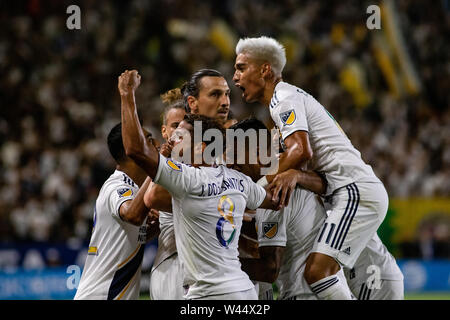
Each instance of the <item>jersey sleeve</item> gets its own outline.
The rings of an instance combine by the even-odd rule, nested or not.
[[[178,162],[170,158],[166,158],[160,154],[160,157],[157,171],[154,182],[162,186],[175,197],[183,197],[183,195],[194,192],[195,187],[198,185],[201,179],[198,169]]]
[[[255,218],[256,222],[256,226],[258,238],[258,242],[259,246],[278,246],[285,247],[287,242],[286,222],[288,218],[286,208],[280,211],[276,211],[263,209],[257,209]]]
[[[284,99],[276,106],[272,112],[272,119],[279,129],[283,140],[293,133],[297,131],[309,131],[306,115],[306,110],[305,105],[306,101],[305,98],[299,98],[297,99]]]
[[[255,183],[248,177],[244,175],[247,182],[248,187],[246,188],[247,198],[247,205],[246,203],[247,208],[253,210],[257,208],[261,205],[264,200],[266,196],[266,190],[262,187],[259,185]]]
[[[112,187],[109,195],[108,202],[109,207],[111,213],[113,217],[121,221],[123,221],[119,213],[120,208],[123,203],[127,201],[133,200],[138,190],[128,184],[124,183],[122,184],[117,184]]]

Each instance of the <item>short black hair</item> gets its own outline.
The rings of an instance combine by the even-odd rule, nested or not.
[[[120,121],[119,123],[114,126],[109,133],[107,137],[107,142],[109,151],[111,155],[118,164],[126,159],[126,155],[122,139],[122,126]]]
[[[258,119],[254,117],[250,117],[245,119],[244,119],[229,127],[228,129],[236,130],[241,129],[245,132],[250,129],[254,129],[257,133],[260,129],[266,130],[268,135],[267,134],[268,146],[270,146],[271,133],[270,131],[264,123]],[[281,146],[279,146],[277,151],[281,152],[282,150]],[[259,145],[259,139],[258,141],[258,147]]]
[[[191,112],[191,111],[187,100],[189,96],[194,96],[192,97],[198,98],[199,94],[201,88],[200,81],[203,77],[209,76],[214,77],[224,77],[219,71],[212,69],[201,69],[192,74],[189,80],[182,85],[181,91],[183,95],[184,103],[187,114]]]
[[[225,134],[225,130],[223,126],[215,119],[204,115],[187,113],[184,117],[183,121],[184,121],[194,127],[194,122],[199,120],[202,124],[202,137],[203,137],[206,131],[210,129],[218,129],[223,135]],[[208,144],[207,140],[205,143]]]
[[[251,118],[244,119],[229,127],[229,129],[235,129],[233,130],[241,129],[245,132],[249,129],[253,129],[257,131],[261,129],[269,130],[263,122],[254,117],[249,117]]]
[[[218,129],[221,133],[223,138],[223,142],[222,147],[224,148],[226,147],[225,130],[223,126],[215,119],[204,115],[187,113],[184,117],[183,121],[184,121],[192,126],[192,130],[191,134],[193,134],[194,126],[194,121],[200,121],[202,125],[201,127],[202,129],[201,135],[203,137],[206,131],[210,129]],[[215,139],[211,139],[211,141],[202,141],[207,146],[212,143]],[[213,156],[218,156],[216,155],[214,149]]]

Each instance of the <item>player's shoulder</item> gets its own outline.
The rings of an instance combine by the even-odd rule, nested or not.
[[[231,177],[233,177],[246,180],[251,181],[251,180],[248,176],[237,170],[232,168],[229,168],[225,166],[222,165],[218,167],[221,171],[225,173],[224,176]]]
[[[135,193],[139,188],[137,184],[124,172],[119,170],[115,170],[105,182],[102,187],[100,191],[100,195],[104,195],[108,194],[112,192],[117,192],[121,196],[129,196]]]
[[[272,117],[278,115],[281,119],[284,124],[289,124],[294,122],[295,114],[295,110],[304,106],[309,105],[311,100],[312,96],[300,88],[292,85],[285,82],[279,82],[275,88],[270,104],[270,110]]]
[[[282,102],[294,100],[294,101],[305,100],[312,98],[312,96],[304,90],[298,87],[283,81],[276,85],[272,99],[274,104],[282,103]]]
[[[155,182],[159,181],[160,175],[162,171],[171,175],[169,176],[175,177],[179,174],[184,176],[199,175],[199,170],[195,167],[191,165],[181,162],[172,158],[167,158],[161,155],[160,154],[160,159],[159,163],[158,172],[154,180]]]

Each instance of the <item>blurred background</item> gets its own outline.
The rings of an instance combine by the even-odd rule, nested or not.
[[[231,89],[231,109],[235,118],[240,119],[253,114],[270,125],[268,109],[258,104],[245,105],[232,82],[235,45],[240,37],[265,35],[274,37],[286,46],[287,62],[283,78],[312,94],[335,118],[387,188],[390,198],[389,212],[378,233],[397,260],[405,276],[405,292],[408,299],[450,299],[450,0],[432,2],[408,0],[388,1],[225,0],[217,1],[184,0],[78,1],[41,0],[0,0],[0,264],[0,299],[72,299],[76,290],[68,284],[76,274],[72,266],[83,267],[91,231],[94,202],[102,185],[115,168],[106,146],[106,134],[120,119],[120,101],[117,89],[117,77],[126,69],[137,68],[143,77],[137,98],[143,123],[155,136],[160,138],[161,93],[182,84],[192,72],[204,67],[217,69],[225,75]],[[143,266],[141,293],[148,296],[148,277],[158,242],[147,243]],[[70,15],[65,10],[74,3],[81,9],[81,29],[69,30],[65,24]],[[374,4],[381,9],[380,29],[369,29],[367,7]]]

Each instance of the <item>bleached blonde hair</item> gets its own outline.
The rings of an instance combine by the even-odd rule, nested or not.
[[[285,48],[276,40],[270,37],[262,36],[257,38],[244,38],[239,40],[236,46],[236,55],[243,53],[248,54],[251,58],[261,60],[269,63],[275,76],[280,76],[286,63],[286,57]]]

